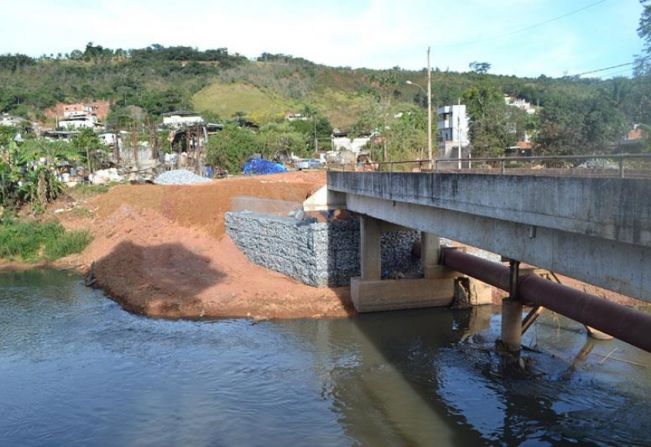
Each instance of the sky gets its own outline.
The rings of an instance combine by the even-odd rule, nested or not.
[[[351,67],[421,69],[427,66],[426,48],[431,45],[431,65],[442,70],[467,71],[470,62],[477,61],[491,63],[490,73],[536,77],[542,74],[554,77],[577,74],[605,67],[631,62],[643,47],[636,31],[642,8],[638,0],[303,0],[234,0],[0,0],[4,17],[0,29],[0,53],[23,53],[32,56],[62,53],[84,48],[87,42],[113,48],[141,48],[152,44],[193,46],[201,49],[225,47],[252,59],[264,52],[287,54],[327,65]],[[592,74],[596,77],[628,76],[631,72],[630,66]]]

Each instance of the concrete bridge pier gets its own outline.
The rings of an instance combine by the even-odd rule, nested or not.
[[[439,264],[440,254],[440,242],[438,236],[427,233],[421,233],[421,258],[424,274],[424,278],[410,279],[382,279],[381,273],[381,237],[384,232],[391,231],[402,227],[362,214],[360,225],[360,253],[361,277],[351,278],[351,292],[353,304],[358,312],[367,312],[442,306],[447,306],[452,303],[454,292],[454,278],[459,274],[444,266]]]
[[[509,352],[519,352],[521,348],[522,322],[522,315],[523,305],[517,294],[518,282],[520,273],[519,262],[512,260],[510,262],[509,289],[509,296],[502,300],[501,340],[500,340],[502,348]]]

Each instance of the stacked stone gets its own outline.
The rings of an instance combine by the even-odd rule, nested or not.
[[[382,275],[384,278],[396,275],[405,275],[422,274],[422,268],[420,262],[420,258],[416,258],[412,254],[414,243],[420,241],[420,236],[419,232],[410,230],[404,230],[384,233],[381,238],[381,265]]]
[[[318,259],[319,271],[319,286],[340,286],[349,285],[350,278],[360,274],[359,248],[360,229],[358,220],[348,220],[344,221],[336,221],[329,223],[322,223],[315,227],[314,239],[316,248],[315,253]]]
[[[225,218],[226,231],[229,236],[245,255],[254,263],[284,274],[310,285],[316,283],[316,261],[311,226],[314,222],[309,220],[299,221],[293,218],[258,214],[244,211],[226,213]]]
[[[252,262],[291,277],[303,283],[316,287],[349,285],[351,277],[360,275],[359,247],[360,243],[360,228],[358,220],[347,220],[319,223],[312,219],[298,220],[292,217],[281,217],[244,211],[226,213],[225,220],[226,232],[233,241]],[[411,255],[413,243],[418,240],[419,234],[414,231],[401,231],[384,234],[382,238],[382,269],[386,276],[399,272],[403,274],[411,274],[420,272],[420,261]]]

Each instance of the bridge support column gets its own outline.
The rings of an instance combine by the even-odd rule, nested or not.
[[[440,239],[439,237],[433,234],[425,232],[421,232],[421,264],[425,279],[435,278],[440,275],[441,271],[447,267],[439,265],[441,252]]]
[[[362,216],[360,224],[360,256],[361,280],[381,280],[381,249],[382,221],[366,216]]]
[[[522,322],[522,312],[523,306],[518,296],[517,292],[519,276],[519,261],[510,260],[509,297],[502,300],[501,341],[502,348],[509,352],[519,352],[521,348]]]
[[[425,233],[421,234],[421,260],[425,277],[416,279],[381,279],[381,247],[380,242],[383,231],[388,231],[396,226],[367,216],[361,216],[360,251],[361,277],[351,279],[351,295],[354,306],[358,312],[367,312],[451,305],[454,293],[454,278],[458,274],[444,266],[438,264],[440,255],[440,245],[438,236]]]

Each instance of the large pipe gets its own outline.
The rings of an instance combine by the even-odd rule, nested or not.
[[[575,289],[543,279],[535,275],[526,275],[520,278],[518,286],[518,296],[524,302],[542,306],[574,320],[590,326],[646,351],[651,353],[651,315],[639,311]],[[442,263],[455,270],[507,291],[509,286],[509,268],[503,265],[476,257],[455,249],[444,249]]]
[[[469,255],[458,249],[452,248],[446,248],[442,250],[442,263],[453,270],[458,271],[498,288],[507,291],[509,290],[510,278],[510,273],[509,268],[497,263],[486,260],[473,255]]]

